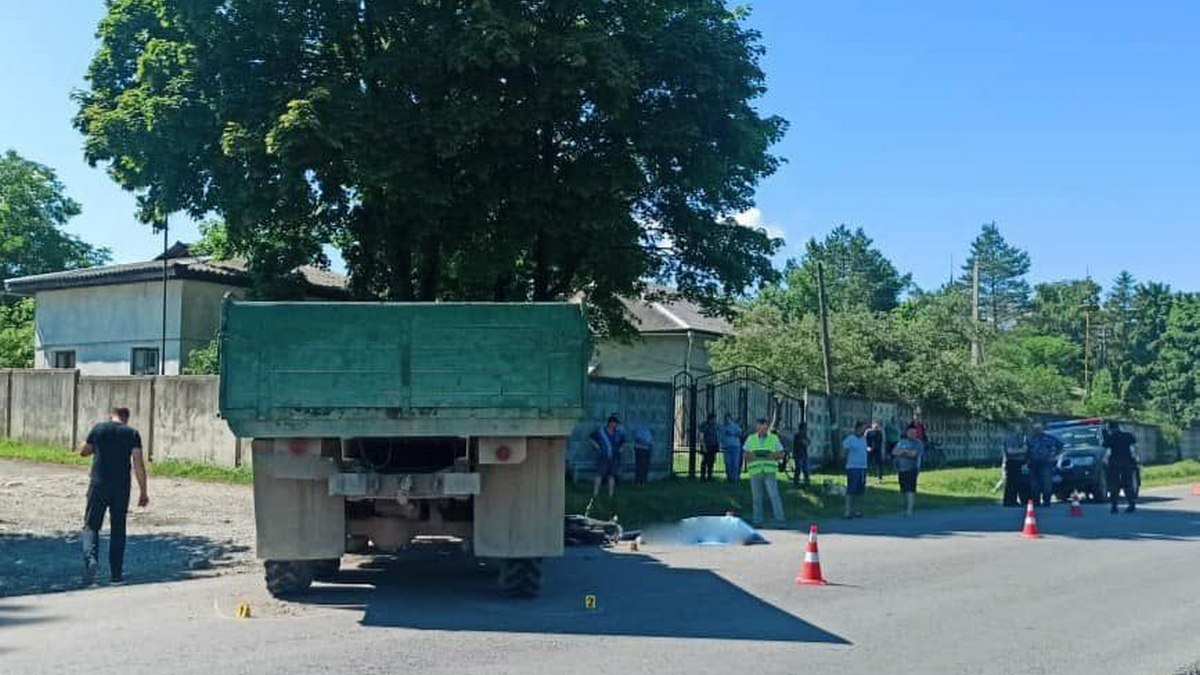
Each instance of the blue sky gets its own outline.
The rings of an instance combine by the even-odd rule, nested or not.
[[[789,242],[784,256],[798,254],[806,240],[842,223],[863,227],[902,270],[911,271],[921,286],[938,286],[962,260],[981,223],[996,220],[1009,240],[1031,252],[1034,282],[1090,275],[1105,284],[1122,269],[1187,290],[1200,289],[1200,227],[1200,77],[1200,2],[1033,1],[761,0],[752,3],[751,24],[763,33],[770,90],[760,107],[791,121],[790,133],[775,151],[789,162],[760,187],[757,221],[782,231]],[[103,11],[103,2],[6,2],[0,41],[0,145],[52,166],[85,210],[69,227],[88,241],[110,247],[117,262],[151,258],[161,241],[133,219],[133,199],[82,160],[82,139],[69,124],[74,111],[68,92],[79,86],[95,45],[93,31]],[[180,222],[171,238],[194,239],[194,226]]]

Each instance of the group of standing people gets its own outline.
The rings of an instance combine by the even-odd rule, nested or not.
[[[622,450],[627,443],[627,439],[617,414],[613,413],[607,419],[605,425],[594,430],[587,440],[596,454],[597,462],[594,483],[593,497],[597,496],[602,485],[607,483],[609,498],[614,497],[616,483],[621,471]],[[643,426],[636,429],[633,440],[635,465],[635,484],[647,484],[654,436],[648,427]]]
[[[1005,477],[1004,506],[1022,506],[1029,501],[1037,502],[1042,506],[1050,506],[1053,492],[1054,461],[1063,448],[1060,440],[1045,431],[1041,424],[1032,424],[1028,432],[1017,431],[1007,437],[1004,444],[1003,468]]]
[[[893,440],[896,428],[889,423],[885,428],[877,419],[869,426],[864,422],[857,422],[852,432],[843,437],[842,448],[845,455],[846,486],[844,518],[856,518],[864,516],[858,507],[859,500],[865,495],[868,472],[873,465],[877,473],[877,480],[882,483],[885,463],[890,458],[897,472],[900,489],[904,500],[905,516],[913,516],[920,463],[928,440],[924,424],[915,417],[906,429],[904,437]]]
[[[1004,482],[1003,505],[1008,506],[1021,506],[1030,501],[1038,503],[1043,507],[1051,506],[1054,489],[1054,471],[1058,456],[1063,450],[1063,443],[1055,436],[1046,432],[1042,425],[1035,423],[1026,429],[1016,430],[1005,439],[1003,460]],[[1133,473],[1137,463],[1132,450],[1137,440],[1130,432],[1122,430],[1118,421],[1109,421],[1101,433],[1101,445],[1108,450],[1103,461],[1111,513],[1117,513],[1119,498],[1123,491],[1127,501],[1127,513],[1136,511],[1136,491],[1133,486]]]

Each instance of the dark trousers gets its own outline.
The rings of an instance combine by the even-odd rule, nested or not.
[[[714,476],[715,461],[719,450],[719,446],[712,446],[703,448],[700,472],[701,479],[712,480]]]
[[[120,577],[123,572],[123,563],[126,540],[126,524],[131,488],[130,484],[121,484],[111,485],[92,482],[88,489],[83,540],[85,560],[95,564],[99,558],[99,530],[101,529],[106,510],[109,516],[110,530],[109,558],[110,572],[114,577]]]
[[[635,468],[635,484],[645,484],[648,480],[651,450],[649,447],[634,447]]]
[[[877,478],[883,480],[885,459],[883,456],[883,452],[882,447],[870,447],[869,458],[870,461],[873,465]]]
[[[793,486],[799,486],[802,474],[804,485],[809,485],[810,481],[810,472],[808,464],[808,452],[794,452],[792,456],[794,464],[792,480]]]
[[[100,529],[104,522],[104,512],[108,511],[108,568],[113,577],[120,577],[125,561],[125,517],[130,511],[130,484],[111,485],[95,482],[88,485],[88,506],[84,511],[83,554],[85,560],[95,565],[100,559]]]
[[[1030,463],[1030,477],[1032,485],[1032,490],[1035,502],[1039,496],[1041,500],[1040,505],[1047,507],[1052,504],[1054,465],[1052,461]]]
[[[1117,508],[1119,494],[1123,490],[1129,507],[1134,509],[1136,502],[1136,496],[1133,490],[1133,468],[1129,466],[1115,466],[1109,465],[1106,470],[1110,501],[1113,511]]]
[[[1031,494],[1029,476],[1025,469],[1025,463],[1009,461],[1005,466],[1004,506],[1018,506],[1023,505],[1033,498]]]

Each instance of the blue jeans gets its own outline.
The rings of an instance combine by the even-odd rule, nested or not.
[[[742,450],[739,448],[727,448],[723,450],[726,476],[729,482],[738,482],[741,472]]]
[[[1030,478],[1032,485],[1032,491],[1033,497],[1036,501],[1040,496],[1040,502],[1042,506],[1050,506],[1053,492],[1054,462],[1038,462],[1031,465],[1031,473]]]

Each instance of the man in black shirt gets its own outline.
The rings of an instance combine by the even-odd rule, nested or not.
[[[94,582],[98,565],[99,547],[99,532],[107,509],[110,522],[109,564],[112,581],[119,584],[123,579],[123,563],[126,534],[126,521],[131,489],[130,471],[132,461],[140,491],[138,506],[145,507],[149,502],[147,491],[147,475],[142,453],[142,444],[139,433],[128,425],[130,410],[119,407],[112,410],[111,420],[94,426],[80,451],[80,456],[93,457],[82,538],[84,553],[84,581],[89,584]]]
[[[877,482],[882,483],[883,478],[885,457],[883,458],[885,442],[884,433],[881,424],[879,420],[874,420],[871,425],[865,433],[864,438],[868,447],[869,461],[874,464],[877,472]]]
[[[1136,495],[1133,490],[1133,471],[1135,467],[1135,460],[1133,454],[1133,447],[1136,441],[1135,437],[1130,433],[1122,430],[1117,421],[1110,421],[1103,436],[1102,445],[1108,449],[1107,458],[1107,480],[1111,505],[1110,513],[1117,514],[1119,493],[1123,489],[1128,503],[1126,512],[1131,513],[1136,510]]]

